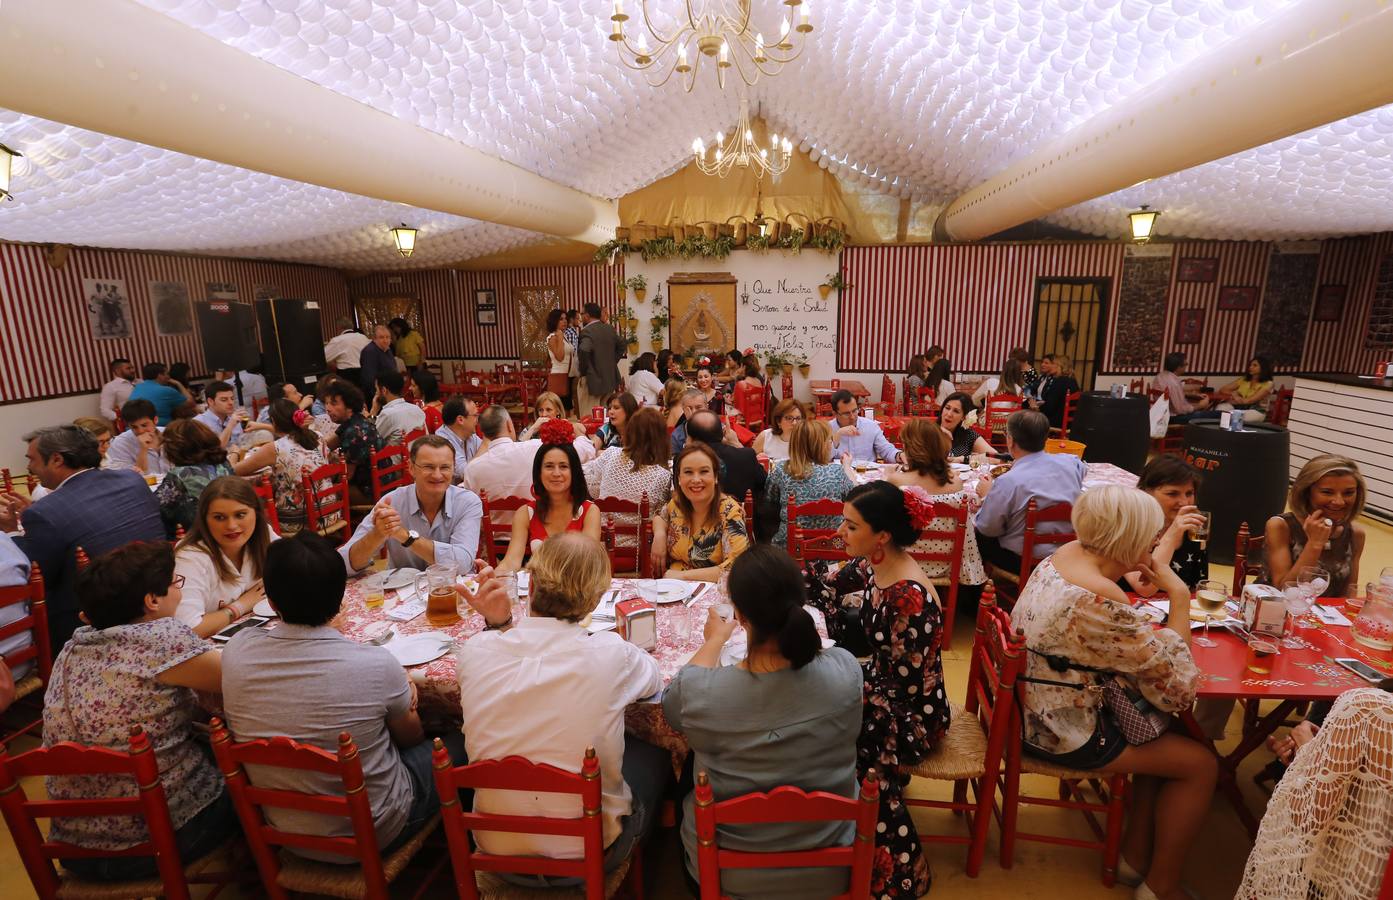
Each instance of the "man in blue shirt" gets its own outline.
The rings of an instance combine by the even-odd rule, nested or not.
[[[477,454],[482,443],[482,439],[477,432],[479,415],[477,404],[473,401],[466,398],[455,398],[446,403],[442,410],[442,426],[434,433],[450,443],[454,449],[455,457],[454,482],[458,483],[463,481],[468,462]]]
[[[246,421],[244,414],[238,410],[235,387],[225,381],[215,381],[208,384],[204,394],[207,404],[207,410],[194,418],[205,425],[217,435],[222,446],[226,448],[239,439],[245,430],[272,430],[268,424]]]
[[[372,342],[363,347],[360,353],[360,381],[365,397],[373,397],[377,389],[377,376],[380,372],[389,371],[393,372],[397,371],[396,359],[391,350],[391,333],[386,325],[376,325]]]
[[[129,396],[129,400],[144,399],[152,403],[156,410],[158,426],[163,427],[168,425],[177,409],[191,400],[187,390],[170,379],[166,365],[162,363],[148,363],[143,367],[142,374],[143,380],[134,387]]]
[[[834,422],[830,425],[834,435],[833,458],[839,458],[843,454],[849,454],[852,460],[875,460],[887,462],[898,462],[903,456],[884,435],[879,424],[873,419],[859,417],[860,406],[856,398],[847,390],[839,390],[830,398],[834,414]]]
[[[1062,503],[1073,503],[1082,492],[1087,466],[1081,459],[1070,454],[1050,454],[1043,452],[1049,432],[1049,421],[1042,412],[1023,410],[1011,414],[1006,423],[1007,449],[1014,461],[1011,469],[994,482],[985,475],[976,486],[984,501],[975,518],[979,548],[984,558],[1008,571],[1019,572],[1028,502],[1034,499],[1041,510]],[[1038,527],[1039,534],[1068,532],[1072,528],[1068,522],[1045,522]],[[1045,544],[1046,552],[1052,552],[1054,546]]]

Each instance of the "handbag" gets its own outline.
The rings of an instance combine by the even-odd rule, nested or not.
[[[1092,689],[1101,690],[1103,705],[1129,744],[1138,745],[1147,743],[1158,738],[1168,730],[1173,720],[1171,716],[1153,706],[1124,675],[1108,670],[1076,664],[1063,657],[1045,654],[1030,648],[1030,652],[1044,658],[1052,670],[1062,672],[1070,669],[1103,675],[1102,684],[1086,685],[1020,676],[1019,681],[1080,690]]]

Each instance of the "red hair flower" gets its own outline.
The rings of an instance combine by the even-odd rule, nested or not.
[[[934,502],[931,495],[921,487],[915,486],[907,486],[902,489],[906,509],[912,524],[916,530],[923,531],[935,517],[934,512]]]
[[[574,429],[569,420],[554,418],[543,423],[536,433],[544,446],[571,444],[575,435]]]
[[[305,427],[311,418],[309,413],[302,409],[297,409],[292,416],[293,423],[298,427]]]

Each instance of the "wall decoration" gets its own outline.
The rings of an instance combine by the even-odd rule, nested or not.
[[[1158,368],[1161,358],[1171,264],[1170,257],[1128,255],[1123,260],[1112,362],[1113,368],[1151,370]]]
[[[212,300],[218,300],[235,301],[239,300],[237,286],[231,283],[219,282],[206,282],[206,288],[207,294],[205,299]]]
[[[736,345],[736,279],[730,273],[676,273],[669,280],[671,346],[675,354],[698,356],[703,355],[722,355]]]
[[[1387,253],[1380,261],[1374,281],[1374,293],[1367,322],[1364,348],[1370,350],[1393,350],[1393,253]]]
[[[148,281],[148,290],[156,328],[156,333],[160,336],[172,336],[188,334],[194,331],[190,303],[190,293],[186,284],[182,282],[156,281]]]
[[[1202,339],[1205,309],[1196,307],[1179,310],[1177,318],[1174,341],[1176,345],[1198,344]]]
[[[1257,286],[1225,286],[1220,288],[1217,309],[1222,310],[1251,310],[1256,308],[1259,290]]]
[[[474,290],[476,315],[476,324],[482,326],[498,326],[497,295],[493,288]]]
[[[1319,255],[1313,254],[1273,253],[1268,260],[1261,316],[1258,326],[1254,352],[1268,357],[1277,371],[1292,371],[1300,367],[1319,266]]]
[[[260,284],[255,284],[253,292],[254,300],[268,300],[280,298],[284,296],[279,286]]]
[[[1343,315],[1344,306],[1348,290],[1348,285],[1322,285],[1319,289],[1314,308],[1313,321],[1321,322],[1340,321]]]
[[[1189,257],[1178,260],[1176,280],[1180,282],[1196,282],[1211,283],[1217,280],[1218,266],[1219,261],[1217,257]]]
[[[83,280],[83,291],[91,335],[96,340],[127,338],[132,337],[132,323],[129,300],[123,280],[99,278]]]

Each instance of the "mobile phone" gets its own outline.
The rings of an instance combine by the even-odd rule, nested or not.
[[[1387,676],[1360,660],[1352,658],[1335,658],[1334,662],[1344,667],[1368,682],[1376,684],[1384,680]]]
[[[226,643],[237,633],[247,628],[260,627],[269,621],[267,617],[251,616],[227,627],[211,636],[210,640],[222,643]]]

